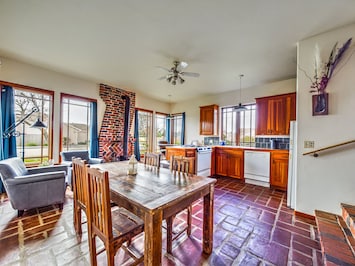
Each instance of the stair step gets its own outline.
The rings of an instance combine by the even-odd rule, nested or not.
[[[341,204],[342,208],[342,216],[344,220],[349,228],[354,238],[355,238],[355,206],[353,205],[345,204],[343,203]]]
[[[323,254],[324,260],[325,265],[355,265],[355,240],[345,222],[341,216],[334,214],[318,210],[316,210],[315,215]]]

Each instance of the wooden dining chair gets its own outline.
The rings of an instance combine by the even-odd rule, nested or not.
[[[186,208],[187,210],[187,226],[178,232],[175,233],[173,230],[173,224],[175,216],[175,215],[170,217],[166,219],[167,227],[167,253],[172,253],[172,242],[179,237],[182,233],[186,231],[188,236],[192,235],[191,234],[192,220],[192,205],[190,205]],[[189,175],[189,167],[191,158],[180,156],[171,156],[170,161],[170,169],[174,174],[175,175]]]
[[[87,179],[85,167],[86,168],[90,167],[85,160],[81,160],[81,158],[72,158],[72,177],[73,199],[73,215],[74,229],[75,229],[78,241],[81,241],[82,233],[82,211],[87,215],[87,202],[88,198],[87,193],[88,189],[87,188]]]
[[[159,171],[160,168],[161,154],[156,153],[152,153],[146,152],[144,155],[144,164],[146,168],[152,168],[150,169],[155,170]]]
[[[120,247],[123,247],[123,243],[130,242],[133,237],[144,231],[144,224],[142,220],[126,209],[117,207],[111,209],[110,204],[110,193],[108,172],[93,168],[87,168],[88,184],[88,222],[89,242],[91,265],[97,266],[97,255],[106,250],[107,260],[107,265],[114,265],[114,258],[116,253]],[[96,237],[100,238],[104,245],[105,249],[97,253],[96,248]],[[129,249],[125,249],[134,260],[134,265],[141,263],[143,261],[144,257],[137,258]]]

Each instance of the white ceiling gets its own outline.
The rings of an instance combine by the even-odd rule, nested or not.
[[[118,0],[0,0],[0,55],[94,81],[143,93],[160,100],[167,101],[172,93],[172,101],[176,102],[203,95],[235,90],[239,89],[239,74],[244,73],[242,87],[245,88],[261,84],[296,77],[296,42],[305,38],[337,27],[355,22],[355,0],[178,0],[132,0],[128,1]],[[187,61],[189,65],[186,71],[201,73],[199,78],[187,77],[184,84],[174,86],[159,78],[167,73],[155,66],[171,67],[173,60]]]

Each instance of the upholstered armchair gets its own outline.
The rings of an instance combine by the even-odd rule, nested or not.
[[[56,204],[62,209],[65,198],[65,179],[67,171],[67,166],[59,165],[55,166],[37,167],[27,169],[20,158],[11,158],[0,161],[0,175],[6,190],[6,192],[13,208],[18,210],[18,217],[23,214],[24,210]]]
[[[86,150],[74,150],[72,151],[62,151],[61,154],[62,160],[62,164],[64,164],[68,166],[72,166],[72,159],[73,157],[77,158],[81,158],[83,160],[87,160],[85,161],[89,164],[98,164],[104,162],[104,160],[103,159],[95,158],[90,158],[89,156],[89,152]]]
[[[72,151],[63,151],[60,153],[62,158],[62,163],[63,165],[67,165],[68,169],[68,173],[67,184],[70,185],[71,185],[71,176],[72,168],[71,170],[72,164],[72,157],[79,158],[86,161],[89,164],[97,164],[102,163],[105,161],[103,159],[97,158],[90,158],[89,155],[89,151],[87,150],[74,150]]]

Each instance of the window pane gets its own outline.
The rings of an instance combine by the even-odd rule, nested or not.
[[[142,111],[143,110],[138,110],[138,116],[139,122],[138,120],[139,130],[139,140],[140,154],[142,155],[146,152],[150,152],[152,149],[152,121],[152,112]]]
[[[171,119],[171,142],[172,144],[181,145],[181,139],[182,121],[182,116],[181,114],[179,115],[173,115]]]
[[[221,133],[222,138],[226,143],[228,145],[237,145],[255,147],[255,104],[251,104],[249,105],[245,105],[246,109],[245,111],[240,111],[238,112],[234,111],[234,107],[228,107],[222,108],[222,135]]]
[[[155,122],[156,138],[156,152],[159,152],[160,150],[159,145],[158,147],[159,141],[165,141],[166,139],[166,119],[167,115],[160,114],[156,114],[155,118],[156,124]]]
[[[74,99],[68,96],[62,98],[62,151],[75,150],[88,150],[90,145],[90,137],[90,110],[91,102],[85,99],[81,100]]]
[[[48,154],[51,154],[51,138],[50,134],[52,126],[51,122],[52,104],[52,96],[48,94],[42,94],[37,91],[23,90],[14,87],[15,103],[15,118],[17,122],[24,118],[25,116],[31,114],[21,124],[16,127],[16,131],[18,132],[18,137],[16,142],[17,146],[17,156],[23,158],[26,165],[36,165],[44,163],[51,159]],[[31,127],[39,118],[46,126],[46,128],[35,128]],[[38,111],[34,110],[38,109]]]

